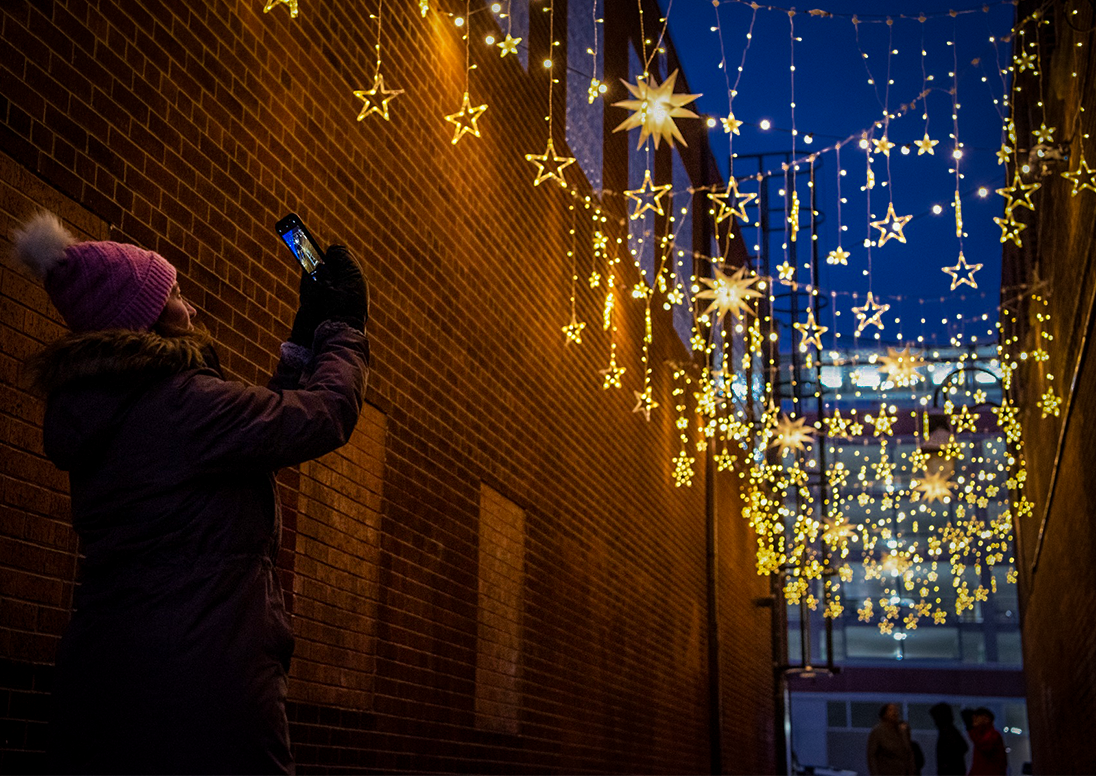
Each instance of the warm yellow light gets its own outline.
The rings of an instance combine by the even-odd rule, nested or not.
[[[458,16],[454,19],[454,23],[458,28],[464,25],[465,21],[463,17]]]
[[[768,130],[771,128],[771,124],[770,120],[766,119],[762,119],[759,125],[762,130]]]
[[[941,214],[943,209],[941,205],[937,204],[935,204],[932,208],[932,212],[937,215]]]
[[[490,35],[486,36],[485,41],[487,45],[492,45],[495,43],[495,39],[493,35]]]

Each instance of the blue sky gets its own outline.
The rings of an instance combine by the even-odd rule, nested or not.
[[[1002,106],[993,104],[1005,90],[998,66],[1007,66],[1011,50],[1008,42],[1014,11],[1012,4],[991,6],[989,10],[949,17],[949,4],[933,0],[920,3],[820,0],[816,4],[834,14],[862,14],[859,26],[847,18],[822,18],[802,10],[794,16],[795,108],[796,148],[805,154],[867,129],[883,115],[888,65],[892,82],[887,103],[892,114],[922,92],[922,39],[925,71],[934,90],[927,98],[930,137],[940,141],[933,155],[900,154],[900,146],[920,139],[925,132],[924,103],[890,123],[888,138],[897,145],[890,153],[889,188],[886,156],[875,154],[873,164],[877,185],[870,191],[873,218],[884,218],[891,196],[898,214],[915,216],[905,228],[906,245],[894,240],[871,250],[871,291],[893,305],[882,340],[926,338],[925,343],[942,342],[959,330],[986,340],[997,316],[1000,288],[1001,231],[991,219],[1002,214],[1003,201],[993,190],[1004,185],[1004,168],[994,156],[1001,143]],[[733,105],[735,116],[745,122],[733,145],[737,155],[790,150],[792,142],[791,69],[792,44],[788,13],[759,8]],[[861,302],[869,287],[868,252],[862,242],[871,230],[865,192],[866,153],[854,141],[841,148],[841,165],[848,173],[841,179],[843,247],[852,253],[848,266],[826,266],[823,256],[839,242],[836,155],[826,152],[816,175],[820,212],[821,284],[825,292],[837,291],[836,307],[843,315],[821,323],[842,331],[846,346],[855,320],[848,308]],[[754,12],[748,5],[724,0],[717,10],[709,0],[674,0],[669,13],[670,32],[692,91],[704,93],[695,103],[696,112],[720,118],[728,113],[728,88],[721,62],[719,35],[711,30],[718,15],[730,81],[733,86]],[[952,163],[952,72],[958,72],[958,136],[965,149],[960,163],[964,229],[962,249],[969,264],[984,264],[976,276],[978,289],[949,290],[951,279],[940,268],[955,264],[960,250],[951,203],[957,188]],[[728,164],[728,137],[719,126],[709,134],[725,176]],[[930,17],[924,22],[896,17],[923,13]],[[768,118],[774,128],[764,132],[755,125]],[[895,17],[892,26],[878,20],[888,13]],[[746,228],[745,236],[752,245],[756,231]],[[974,192],[984,186],[990,194],[982,199]],[[813,145],[803,144],[806,133],[814,133]],[[940,215],[931,214],[936,203],[944,209]],[[868,84],[869,68],[877,86]]]

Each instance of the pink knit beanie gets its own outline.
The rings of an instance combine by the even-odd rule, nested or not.
[[[106,241],[77,242],[53,213],[39,213],[14,233],[14,254],[41,279],[52,301],[72,330],[78,332],[117,328],[144,331],[149,330],[161,315],[176,280],[176,269],[159,254],[132,245]]]

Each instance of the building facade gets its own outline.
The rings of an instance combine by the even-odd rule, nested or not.
[[[1033,767],[1037,773],[1087,772],[1096,769],[1087,722],[1096,712],[1096,679],[1087,668],[1096,658],[1096,600],[1088,593],[1096,586],[1096,512],[1091,477],[1096,451],[1086,421],[1096,409],[1096,368],[1091,357],[1096,291],[1094,224],[1096,217],[1096,180],[1084,175],[1083,160],[1096,159],[1096,64],[1090,52],[1094,15],[1090,6],[1053,4],[1040,25],[1028,25],[1027,39],[1040,45],[1042,96],[1026,89],[1016,92],[1014,110],[1019,156],[1009,175],[1020,174],[1025,184],[1039,183],[1032,212],[1017,213],[1017,220],[1026,225],[1020,245],[1006,243],[1003,267],[1003,298],[1006,302],[1006,340],[1014,353],[1046,351],[1047,360],[1025,358],[1017,372],[1013,388],[1016,405],[1022,406],[1031,513],[1018,522],[1019,600],[1029,716],[1031,720]],[[1042,125],[1062,128],[1049,147],[1032,135]],[[1046,10],[1036,3],[1020,2],[1018,19]],[[1056,411],[1044,410],[1048,390],[1062,402]],[[1075,174],[1086,189],[1061,176]]]
[[[0,691],[4,700],[0,771],[41,770],[53,659],[79,577],[79,547],[68,518],[67,481],[41,454],[42,399],[29,391],[21,363],[65,330],[42,289],[9,256],[11,229],[38,208],[51,209],[83,237],[135,242],[171,260],[233,378],[258,383],[270,369],[295,311],[297,270],[271,230],[278,217],[296,211],[324,243],[342,241],[359,253],[371,285],[372,370],[364,415],[347,447],[278,475],[285,522],[280,569],[297,639],[289,689],[291,733],[300,770],[567,772],[770,772],[778,752],[773,680],[768,582],[754,573],[752,534],[739,515],[737,484],[729,472],[715,482],[701,464],[690,488],[675,488],[670,461],[679,439],[670,412],[632,413],[643,357],[652,363],[652,397],[664,408],[674,405],[665,362],[693,359],[670,310],[653,310],[655,338],[644,353],[642,309],[621,299],[615,355],[627,371],[624,390],[604,390],[600,373],[611,349],[598,298],[573,278],[592,258],[592,201],[621,247],[635,237],[622,192],[636,181],[635,133],[611,133],[627,113],[607,103],[627,97],[620,83],[647,49],[635,3],[384,4],[320,3],[240,3],[7,3],[0,12],[3,52],[0,56],[0,456]],[[642,162],[681,197],[715,179],[702,130],[682,123],[689,147],[663,147]],[[567,187],[532,184],[535,171],[523,155],[542,153],[551,130],[557,152],[579,159],[566,172]],[[389,118],[358,115],[380,58],[391,99]],[[454,140],[453,115],[466,94],[487,108],[474,132]],[[662,79],[677,66],[671,40],[649,66]],[[560,330],[571,320],[589,322],[581,341],[568,344]],[[684,242],[710,244],[701,219],[694,220]],[[580,113],[593,77],[608,91]],[[486,40],[524,39],[510,57]],[[643,266],[621,265],[631,288]],[[644,3],[648,35],[660,12]]]

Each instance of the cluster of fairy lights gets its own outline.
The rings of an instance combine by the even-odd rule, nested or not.
[[[843,590],[860,567],[865,580],[878,580],[879,595],[857,601],[856,615],[895,635],[961,615],[997,590],[993,567],[1007,567],[1006,582],[1016,581],[1011,548],[1015,521],[1029,515],[1019,408],[1007,397],[1018,361],[1035,360],[1045,389],[1036,401],[1043,418],[1057,417],[1061,402],[1047,364],[1046,298],[1033,296],[1039,324],[1036,349],[1017,353],[1015,339],[1002,342],[991,364],[1004,391],[999,405],[988,403],[985,391],[952,385],[943,392],[948,439],[930,454],[894,428],[913,428],[915,442],[928,438],[932,364],[911,347],[868,355],[853,347],[854,374],[879,373],[867,383],[881,387],[879,409],[862,415],[836,407],[812,426],[795,398],[792,415],[781,412],[765,374],[776,374],[777,332],[771,312],[780,285],[803,291],[814,301],[822,291],[796,277],[811,267],[789,263],[788,243],[797,241],[805,217],[815,241],[813,199],[797,190],[801,165],[807,165],[813,190],[815,161],[832,151],[837,172],[837,241],[821,254],[830,265],[847,265],[852,254],[843,243],[847,217],[842,211],[843,147],[864,152],[868,236],[863,240],[869,286],[865,298],[830,291],[834,342],[842,308],[856,317],[854,341],[896,324],[902,342],[902,323],[870,288],[873,254],[892,241],[904,243],[912,214],[899,215],[894,206],[890,153],[936,155],[941,140],[932,138],[925,97],[935,88],[925,68],[924,35],[921,48],[922,90],[911,102],[892,109],[890,90],[895,19],[927,20],[926,15],[868,20],[850,16],[859,49],[860,24],[885,21],[890,29],[883,91],[861,47],[867,79],[879,99],[881,115],[869,128],[796,158],[796,140],[811,147],[815,137],[795,127],[795,11],[748,3],[753,11],[733,85],[730,79],[717,0],[715,25],[727,90],[727,115],[705,122],[734,140],[744,123],[733,110],[759,10],[787,13],[791,40],[791,161],[778,170],[737,178],[732,166],[727,184],[676,191],[654,175],[651,145],[686,143],[675,120],[701,117],[685,107],[701,95],[676,93],[677,70],[660,82],[650,68],[667,29],[668,8],[656,43],[647,37],[642,0],[638,0],[644,69],[614,106],[629,113],[613,131],[638,130],[638,148],[647,150],[647,166],[638,189],[582,195],[564,173],[575,160],[555,149],[553,120],[555,8],[546,0],[551,50],[541,63],[549,73],[544,151],[523,154],[534,167],[533,187],[548,183],[570,195],[570,305],[562,332],[565,345],[581,346],[588,323],[607,332],[608,352],[598,378],[606,392],[632,387],[633,411],[649,421],[656,408],[651,353],[655,329],[651,310],[684,308],[692,321],[693,362],[672,364],[672,412],[680,444],[671,462],[674,484],[688,488],[696,476],[696,455],[710,449],[718,470],[734,472],[745,484],[743,514],[757,535],[757,572],[783,575],[785,598],[838,618],[845,609]],[[995,191],[1005,199],[1001,239],[1018,245],[1050,175],[1043,157],[1056,143],[1041,97],[1039,29],[1051,21],[1035,12],[999,42],[1013,43],[1012,63],[995,67],[1006,95],[994,100],[1003,124],[998,160],[1013,167],[1012,183]],[[759,194],[739,188],[782,173],[785,183],[785,259],[772,278],[725,260],[744,227],[762,227],[755,214]],[[950,169],[954,177],[955,262],[940,269],[951,278],[950,291],[978,287],[974,275],[983,267],[964,256],[957,46],[952,39]],[[470,0],[462,17],[446,12],[460,32],[466,57],[460,110],[442,117],[454,127],[451,143],[482,135],[478,122],[489,107],[473,100]],[[357,119],[390,118],[390,102],[405,91],[386,87],[381,71],[382,0],[377,0],[375,65],[369,88],[353,91],[362,104]],[[793,326],[807,369],[819,369],[826,357],[817,304],[809,304]],[[619,318],[628,299],[643,306],[640,368],[633,372],[621,362]],[[1039,90],[1042,120],[1032,142],[1019,142],[1011,113],[1014,94],[1025,88]],[[1079,108],[1072,127],[1076,163],[1056,172],[1072,185],[1071,196],[1096,190],[1096,173],[1086,162]],[[719,255],[707,256],[677,242],[691,209],[713,220]],[[503,59],[518,52],[508,2],[489,6],[504,34],[484,37]],[[901,148],[889,139],[890,123],[917,113],[919,101],[924,137]],[[596,77],[598,26],[602,24],[596,0],[590,22],[594,29],[588,104],[609,93],[608,85]],[[579,321],[575,297],[581,284],[600,295],[600,321]],[[628,226],[649,213],[657,214],[658,234],[641,233],[637,248],[627,248]],[[607,197],[623,197],[628,217],[620,222],[601,205]],[[656,257],[653,274],[641,266],[642,245],[652,238]],[[886,213],[878,218],[871,206],[875,186],[886,188]],[[980,365],[973,348],[957,356],[959,370]],[[264,12],[285,4],[295,19],[299,0],[266,0]],[[439,12],[426,0],[417,0],[421,16]],[[711,267],[710,276],[696,275],[693,265]],[[829,364],[849,364],[832,350]],[[579,255],[590,255],[589,267],[579,269]],[[819,466],[819,450],[828,452],[828,466]],[[898,399],[910,415],[899,420]],[[754,126],[770,130],[767,118]],[[962,333],[951,344],[961,350]]]

